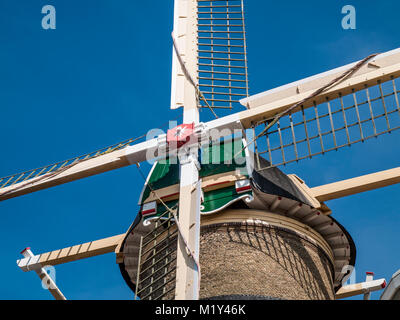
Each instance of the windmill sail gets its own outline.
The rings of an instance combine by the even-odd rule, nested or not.
[[[233,109],[240,106],[239,100],[249,95],[248,82],[246,36],[243,0],[198,0],[198,73],[199,87],[211,107],[217,109]],[[199,99],[199,107],[206,107],[206,102]]]
[[[132,139],[114,145],[85,155],[73,158],[50,165],[5,177],[0,179],[0,201],[5,200],[37,191],[94,175],[127,166],[134,163],[138,163],[146,160],[147,154],[151,154],[150,149],[157,150],[157,140],[151,140],[139,143],[144,137]]]
[[[284,165],[323,154],[394,131],[400,128],[400,99],[399,95],[400,81],[400,50],[396,50],[379,56],[361,69],[349,79],[328,91],[315,97],[281,118],[277,123],[258,139],[255,146],[258,156],[264,156],[270,163],[267,167]],[[313,90],[323,85],[336,76],[353,65],[344,67],[243,100],[242,102],[255,111],[268,108],[273,105],[273,113],[270,108],[269,116],[259,122],[254,122],[253,127],[255,135],[260,134],[268,123],[273,120],[276,113],[299,101]],[[267,169],[258,162],[258,170]]]

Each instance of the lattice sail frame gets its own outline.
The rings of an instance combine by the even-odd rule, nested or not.
[[[173,215],[170,211],[166,210],[157,220],[153,222],[155,228],[141,238],[140,243],[138,265],[137,275],[135,296],[143,300],[171,300],[174,296],[176,285],[177,243],[178,232]],[[177,210],[177,206],[175,206],[170,210]]]
[[[400,99],[399,95],[400,81],[400,50],[397,49],[378,56],[367,63],[351,76],[332,88],[307,101],[296,109],[282,117],[264,134],[266,126],[275,119],[275,115],[287,109],[308,96],[356,64],[346,66],[272,90],[260,94],[240,101],[256,114],[246,126],[252,128],[255,136],[259,137],[255,143],[256,155],[265,157],[270,163],[269,167],[262,166],[256,161],[257,170],[262,170],[275,166],[280,166],[310,158],[392,132],[400,128]]]
[[[227,109],[231,110],[237,108],[243,109],[239,102],[243,98],[249,96],[247,56],[245,21],[243,0],[198,0],[197,12],[198,18],[198,75],[199,87],[211,107],[217,109]],[[199,99],[199,107],[203,108],[207,107],[205,102]]]
[[[42,177],[49,176],[54,173],[59,173],[81,162],[96,158],[125,148],[141,141],[145,140],[145,136],[141,136],[143,137],[134,138],[127,140],[121,142],[105,148],[80,156],[41,167],[16,174],[0,178],[0,189],[10,187],[21,183],[27,181],[31,181]]]
[[[378,81],[376,86],[366,87],[362,90],[343,97],[339,92],[336,98],[326,100],[326,102],[318,105],[314,103],[313,107],[306,109],[302,107],[300,111],[284,117],[262,138],[266,141],[258,140],[255,146],[258,155],[266,158],[272,166],[279,166],[309,158],[329,152],[388,133],[392,132],[400,128],[399,79],[394,79],[384,83]],[[256,135],[261,130],[265,124],[253,128]],[[258,167],[262,170],[267,168]]]

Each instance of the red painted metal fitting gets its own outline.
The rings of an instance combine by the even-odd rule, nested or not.
[[[188,142],[189,142],[194,132],[195,126],[196,125],[194,123],[190,124],[184,124],[180,125],[173,129],[167,131],[167,142],[170,147],[175,148],[180,148]]]
[[[19,253],[22,254],[26,251],[31,249],[32,248],[28,247],[24,249]]]

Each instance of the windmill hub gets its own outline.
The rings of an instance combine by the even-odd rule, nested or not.
[[[170,148],[180,148],[186,144],[192,139],[194,134],[195,124],[193,123],[191,124],[184,124],[180,125],[173,129],[167,131],[167,143],[168,144]]]
[[[182,148],[184,146],[188,148],[195,147],[197,148],[205,144],[209,143],[210,139],[210,131],[204,123],[196,124],[192,123],[190,124],[182,124],[174,128],[167,131],[166,139],[166,143],[170,151]],[[159,137],[159,142],[161,150],[165,137],[165,135]],[[218,135],[217,140],[220,138]]]

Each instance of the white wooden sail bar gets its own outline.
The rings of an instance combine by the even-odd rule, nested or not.
[[[385,279],[378,279],[380,280],[375,280],[356,284],[345,286],[340,289],[336,294],[336,300],[342,299],[359,295],[368,294],[375,291],[379,291],[385,288],[386,287],[386,283]]]
[[[59,185],[77,180],[134,164],[153,159],[157,156],[158,144],[158,140],[154,139],[132,146],[128,146],[123,149],[115,151],[90,159],[79,162],[64,169],[53,172],[20,182],[0,189],[0,201],[24,195]]]
[[[50,266],[54,266],[106,254],[116,252],[120,246],[126,235],[127,234],[121,234],[116,236],[77,245],[45,253],[34,255],[29,247],[24,249],[21,253],[24,257],[24,258],[17,260],[17,264],[20,269],[25,272],[35,271],[42,281],[42,285],[46,285],[46,287],[56,300],[66,300],[66,298],[58,287],[54,279],[47,273],[46,268]]]
[[[118,246],[123,240],[126,235],[124,234],[119,235],[73,246],[36,255],[28,256],[17,261],[17,265],[22,271],[26,272],[39,269],[46,266],[54,266],[101,255],[114,252]]]
[[[241,123],[246,127],[253,127],[254,133],[258,138],[255,147],[257,156],[265,158],[270,163],[261,168],[258,164],[257,170],[261,171],[271,167],[285,165],[328,153],[393,132],[400,129],[400,49],[379,55],[372,55],[361,61],[257,95],[241,101],[249,110],[240,114]],[[347,73],[347,78],[338,81]],[[331,84],[337,82],[335,86]]]
[[[383,171],[346,180],[311,188],[311,192],[316,199],[321,202],[332,200],[364,192],[373,190],[400,183],[400,167]]]
[[[358,62],[339,68],[293,83],[249,97],[240,101],[242,104],[250,109],[209,122],[208,127],[213,128],[223,129],[232,128],[238,121],[246,129],[251,128],[254,123],[272,118],[279,113],[299,102],[321,87],[327,84],[333,79],[356,65]],[[341,92],[343,96],[346,94],[350,94],[355,91],[364,89],[367,85],[376,84],[379,80],[382,82],[400,77],[400,48],[377,56],[348,79],[310,101],[304,104],[304,107],[310,107],[319,102],[325,102],[328,97]]]
[[[175,296],[175,300],[198,300],[200,289],[200,267],[198,262],[200,253],[199,241],[200,233],[200,213],[201,191],[201,181],[199,181],[198,146],[192,145],[179,156],[180,167],[179,216],[175,222],[179,230],[177,249]],[[183,48],[183,52],[175,52],[176,55],[181,54],[180,60],[182,61],[181,69],[186,68],[189,77],[195,75],[197,70],[197,56],[196,52],[198,48],[197,43],[197,1],[193,0],[176,0],[175,5],[174,28],[174,34],[180,38],[180,47],[178,43],[177,51]],[[200,118],[198,107],[196,90],[193,85],[197,85],[196,80],[189,80],[186,74],[182,81],[176,83],[176,91],[179,93],[184,92],[183,99],[183,118],[184,124],[193,124],[199,126]]]

